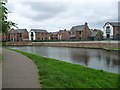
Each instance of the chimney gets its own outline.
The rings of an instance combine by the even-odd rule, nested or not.
[[[66,31],[66,29],[63,30]]]

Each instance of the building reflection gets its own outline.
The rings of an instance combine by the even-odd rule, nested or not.
[[[89,58],[88,52],[86,50],[82,51],[84,50],[78,50],[77,52],[71,49],[70,54],[72,55],[70,55],[72,59],[72,62],[77,63],[84,64],[82,65],[88,66]]]

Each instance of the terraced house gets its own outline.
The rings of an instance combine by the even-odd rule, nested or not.
[[[48,34],[47,30],[39,29],[31,29],[29,32],[29,40],[32,41],[36,41],[45,40],[49,40],[49,32]]]

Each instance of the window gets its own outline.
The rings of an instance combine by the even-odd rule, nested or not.
[[[33,32],[31,32],[31,37],[33,37]]]
[[[71,32],[71,35],[74,35],[74,32]]]
[[[116,36],[117,41],[118,40],[120,40],[120,35],[118,33]]]
[[[21,34],[20,32],[19,37],[22,37],[22,33]]]
[[[110,26],[107,26],[106,29],[106,33],[110,33]]]
[[[79,34],[81,34],[81,31],[79,31]]]

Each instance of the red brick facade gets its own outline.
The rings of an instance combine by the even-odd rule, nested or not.
[[[77,40],[89,40],[89,36],[91,32],[86,22],[85,25],[80,25],[72,27],[70,31],[71,35],[70,33],[70,39]]]
[[[28,35],[28,31],[25,29],[15,29],[17,30],[11,29],[8,33],[9,37],[8,40],[11,41],[28,41],[29,40]]]
[[[58,35],[58,40],[69,40],[70,38],[70,31],[68,31],[65,29],[66,30],[61,30],[59,31],[57,37]]]
[[[67,29],[61,30],[60,30],[57,32],[47,32],[47,30],[39,29],[31,29],[28,34],[28,31],[25,29],[18,29],[16,30],[12,29],[8,32],[7,36],[3,35],[3,40],[12,41],[29,41],[27,40],[31,41],[35,41],[48,40],[78,40],[83,41],[90,40],[90,36],[92,32],[91,31],[89,28],[88,24],[86,23],[83,25],[74,26],[69,30],[65,30]],[[101,35],[97,34],[97,36],[96,40],[98,40]],[[116,30],[114,33],[117,35],[120,33]],[[118,26],[117,30],[119,28]]]

